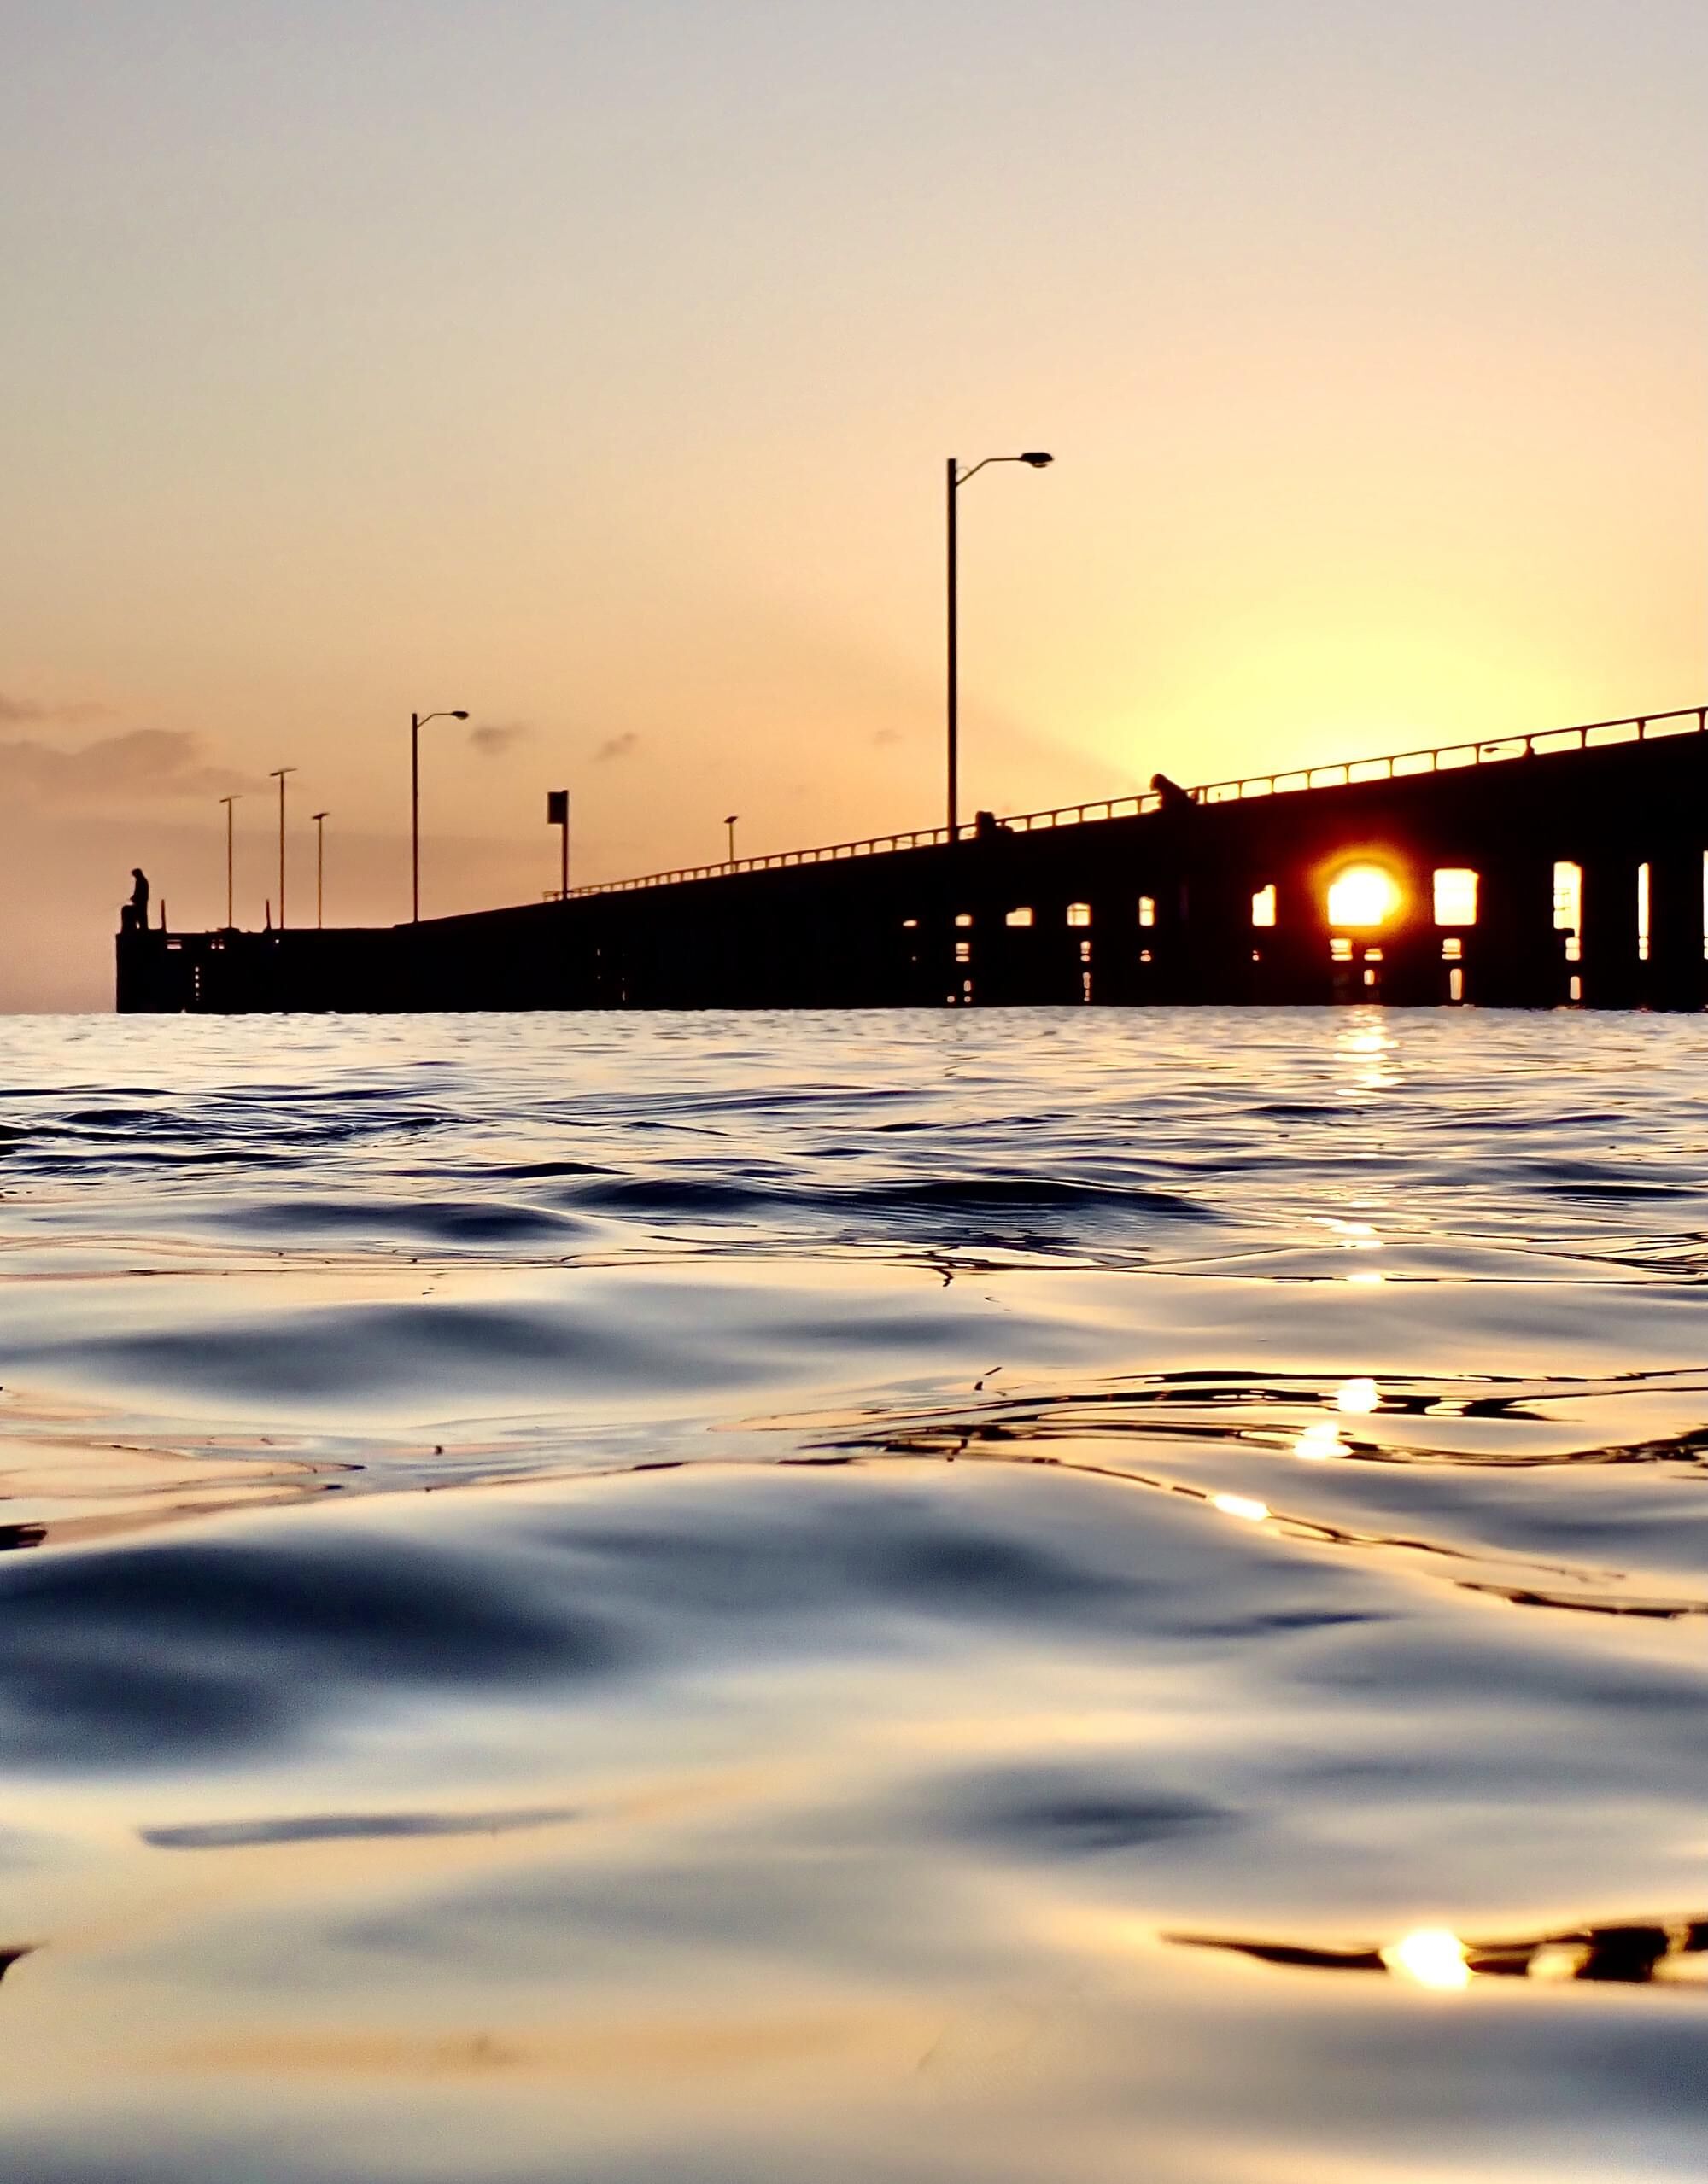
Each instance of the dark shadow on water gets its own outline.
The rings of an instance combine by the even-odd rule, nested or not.
[[[948,1811],[959,1832],[987,1838],[1006,1848],[1047,1860],[1143,1850],[1236,1828],[1241,1816],[1231,1808],[1167,1784],[1130,1779],[1117,1771],[1083,1766],[1015,1766],[965,1776],[956,1784]]]
[[[322,1814],[278,1819],[138,1829],[139,1838],[153,1848],[173,1849],[224,1848],[308,1842],[500,1835],[570,1821],[580,1816],[571,1807],[465,1813],[413,1813]]]

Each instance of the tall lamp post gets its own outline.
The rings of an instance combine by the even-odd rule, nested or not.
[[[958,582],[957,497],[959,490],[983,468],[999,463],[1020,463],[1038,470],[1051,464],[1053,455],[1038,450],[1011,456],[986,458],[962,471],[956,458],[948,458],[946,467],[946,548],[947,599],[946,707],[947,719],[947,817],[949,838],[952,844],[958,837]]]
[[[728,863],[733,868],[735,862],[735,850],[734,827],[740,815],[728,815],[723,821],[728,832]]]
[[[227,903],[226,930],[234,928],[234,820],[233,808],[236,801],[242,800],[239,794],[231,794],[218,799],[225,806],[227,813]]]
[[[286,776],[300,769],[295,767],[286,767],[272,770],[270,777],[278,780],[279,832],[278,836],[278,931],[285,928],[285,820]]]
[[[325,809],[311,815],[317,830],[317,929],[324,927],[324,823],[329,814]]]
[[[466,721],[470,716],[465,710],[454,710],[421,715],[412,712],[411,724],[412,922],[419,922],[419,731],[422,727],[435,719],[444,717]]]

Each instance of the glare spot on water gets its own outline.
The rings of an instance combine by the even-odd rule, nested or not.
[[[1546,1944],[1534,1952],[1526,1968],[1528,1978],[1542,1982],[1562,1983],[1575,1979],[1588,1955],[1588,1950],[1582,1944]]]
[[[1335,1399],[1335,1407],[1341,1414],[1367,1415],[1374,1412],[1379,1405],[1380,1395],[1377,1381],[1369,1378],[1354,1378],[1344,1382],[1337,1392]]]
[[[1336,1056],[1344,1080],[1341,1088],[1343,1096],[1353,1097],[1390,1089],[1400,1081],[1392,1063],[1397,1042],[1378,1017],[1360,1013],[1336,1035]]]
[[[1268,1505],[1260,1499],[1231,1493],[1217,1493],[1212,1497],[1212,1505],[1224,1514],[1250,1522],[1263,1522],[1272,1514]]]
[[[1295,1441],[1293,1452],[1300,1458],[1309,1461],[1325,1461],[1348,1455],[1350,1451],[1332,1420],[1319,1420],[1302,1430]]]
[[[1418,1930],[1380,1951],[1381,1957],[1390,1971],[1430,1988],[1447,1991],[1468,1986],[1471,1977],[1462,1942],[1449,1930],[1440,1929]]]

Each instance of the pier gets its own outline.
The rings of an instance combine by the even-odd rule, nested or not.
[[[561,899],[388,927],[184,932],[136,924],[117,937],[117,1007],[133,1013],[670,1008],[852,1008],[921,1006],[1382,1003],[1699,1009],[1705,1004],[1705,851],[1708,851],[1708,708],[1696,708],[1191,788],[1159,779],[1144,795],[832,845],[581,888]]]

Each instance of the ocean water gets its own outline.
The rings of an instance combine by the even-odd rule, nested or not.
[[[1698,1019],[1348,1011],[9,1022],[0,1086],[0,2175],[54,2184],[1045,2184],[1699,2178],[1708,2164],[1708,1025]]]

